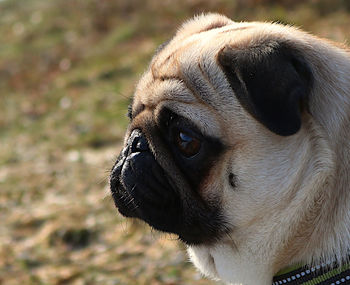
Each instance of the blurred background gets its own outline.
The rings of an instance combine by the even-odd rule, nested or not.
[[[123,220],[117,213],[108,192],[108,175],[118,152],[127,123],[126,110],[135,85],[158,45],[169,38],[184,20],[196,14],[207,11],[220,12],[237,21],[250,20],[273,21],[299,26],[308,31],[338,42],[346,42],[350,37],[350,0],[284,0],[280,1],[256,0],[161,0],[1,0],[0,5],[0,284],[168,284],[215,284],[202,278],[187,260],[184,247],[171,235],[159,234],[141,223]]]

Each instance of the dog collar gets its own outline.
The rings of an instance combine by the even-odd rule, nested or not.
[[[335,263],[323,263],[323,264],[311,267],[307,266],[297,266],[288,268],[281,271],[273,278],[273,285],[281,285],[285,284],[290,285],[302,284],[309,285],[325,285],[350,284],[350,261],[340,266]]]

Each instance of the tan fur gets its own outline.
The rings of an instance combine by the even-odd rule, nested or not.
[[[221,15],[211,14],[197,17],[183,25],[172,40],[155,56],[136,89],[133,107],[134,111],[144,104],[144,110],[133,120],[133,126],[143,127],[145,114],[156,123],[160,109],[165,106],[192,121],[206,134],[219,138],[230,148],[220,159],[202,184],[201,194],[206,197],[219,197],[226,216],[232,221],[232,234],[213,246],[194,246],[189,249],[190,257],[197,267],[206,275],[223,280],[231,284],[271,284],[272,276],[283,267],[299,262],[308,263],[330,260],[335,256],[341,261],[350,247],[350,127],[350,56],[348,51],[292,27],[266,23],[236,23]],[[261,45],[271,39],[286,42],[301,53],[312,68],[315,79],[309,105],[312,116],[304,114],[301,130],[293,136],[281,137],[270,132],[247,113],[238,102],[217,62],[217,55],[225,47],[240,49]],[[237,190],[233,192],[226,179],[227,168],[235,173],[238,181]]]

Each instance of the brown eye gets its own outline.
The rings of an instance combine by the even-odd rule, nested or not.
[[[187,133],[180,131],[179,130],[176,134],[175,139],[175,143],[177,147],[180,151],[185,157],[191,157],[195,155],[199,152],[201,145],[201,141],[198,139],[192,136]]]

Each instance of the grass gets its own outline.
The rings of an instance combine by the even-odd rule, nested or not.
[[[0,284],[169,284],[214,284],[199,275],[187,260],[184,247],[173,236],[156,233],[137,221],[125,221],[117,213],[108,194],[108,172],[119,150],[124,131],[127,125],[127,107],[135,85],[157,46],[171,36],[182,21],[196,14],[206,11],[221,12],[237,20],[265,20],[297,25],[311,32],[343,43],[349,39],[350,8],[347,0],[269,1],[229,1],[181,0],[176,2],[151,0],[146,2],[139,0],[129,1],[67,0],[46,1],[40,0],[6,0],[0,3],[0,217]]]

